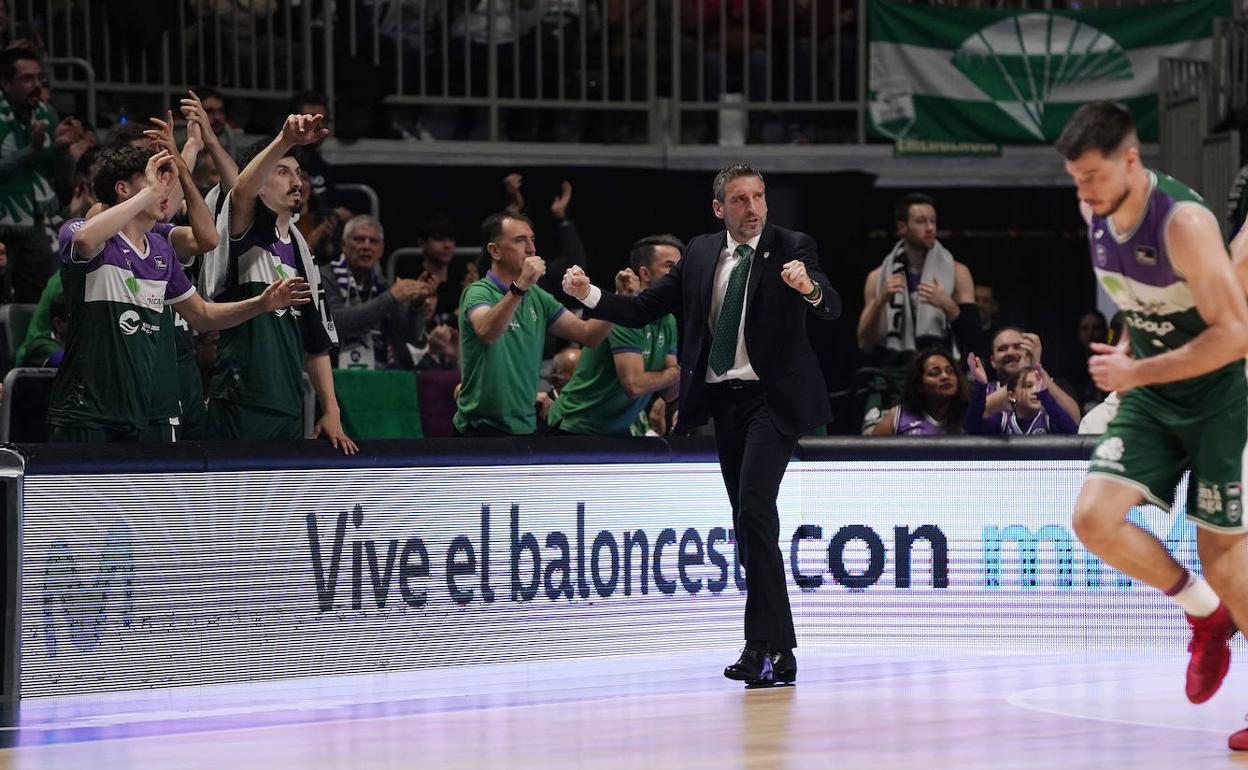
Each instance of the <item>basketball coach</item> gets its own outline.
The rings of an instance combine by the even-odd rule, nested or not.
[[[576,265],[565,272],[564,290],[587,306],[589,316],[636,328],[676,311],[682,318],[679,431],[686,432],[713,418],[718,457],[731,505],[739,558],[746,568],[745,647],[739,659],[724,670],[725,676],[755,686],[796,681],[795,635],[779,541],[778,490],[798,436],[828,422],[831,417],[826,385],[804,329],[807,316],[833,321],[841,314],[842,302],[819,266],[816,243],[809,235],[769,225],[763,175],[748,165],[739,164],[723,169],[714,179],[712,209],[726,230],[696,237],[689,243],[685,257],[662,280],[634,297],[601,292]]]

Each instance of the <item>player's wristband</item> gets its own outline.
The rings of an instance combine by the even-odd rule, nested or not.
[[[818,284],[815,284],[810,293],[802,295],[808,302],[815,303],[821,298],[822,290]]]
[[[513,281],[510,286],[508,292],[522,298],[527,294],[528,289],[522,289]]]

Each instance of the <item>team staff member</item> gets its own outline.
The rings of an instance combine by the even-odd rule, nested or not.
[[[677,360],[677,332],[675,317],[668,314],[637,329],[616,326],[609,334],[606,343],[585,350],[573,377],[551,408],[547,419],[552,429],[566,433],[592,435],[628,435],[651,393],[673,389],[679,383],[679,366]],[[671,234],[646,237],[633,245],[629,261],[641,289],[647,289],[679,264],[685,245]]]
[[[557,336],[591,347],[600,343],[611,330],[611,324],[601,321],[587,322],[566,311],[556,298],[535,284],[545,273],[545,261],[537,255],[531,221],[525,215],[505,212],[489,216],[482,225],[483,258],[490,265],[486,275],[466,288],[461,299],[460,329],[462,386],[453,423],[458,434],[466,436],[530,435],[536,431],[536,401],[544,341],[547,328]]]
[[[777,492],[798,436],[830,421],[831,415],[826,386],[805,332],[807,316],[829,321],[840,316],[841,301],[819,266],[815,242],[807,235],[767,224],[766,190],[761,173],[740,163],[722,170],[714,179],[712,208],[727,230],[694,238],[681,262],[657,284],[633,297],[605,294],[576,266],[566,272],[563,289],[590,308],[590,315],[637,328],[681,308],[683,312],[679,429],[687,431],[714,417],[717,452],[732,508],[740,560],[745,564],[749,583],[745,612],[745,648],[738,660],[723,671],[726,677],[756,685],[796,680],[795,635],[780,548]]]

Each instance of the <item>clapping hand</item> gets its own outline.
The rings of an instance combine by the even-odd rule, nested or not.
[[[615,279],[616,289],[616,293],[625,296],[632,296],[636,294],[640,291],[640,281],[636,274],[629,268],[625,268],[617,273]]]
[[[550,207],[551,215],[557,220],[562,220],[566,219],[568,206],[572,197],[572,185],[566,180],[561,183],[561,191],[555,198]]]
[[[980,384],[984,385],[988,385],[988,378],[982,360],[973,352],[968,355],[967,362],[969,371],[973,379]]]

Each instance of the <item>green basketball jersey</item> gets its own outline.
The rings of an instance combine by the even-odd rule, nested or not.
[[[615,366],[615,353],[639,353],[646,371],[662,371],[667,354],[675,355],[677,330],[674,316],[668,315],[641,328],[614,327],[604,343],[584,350],[571,380],[551,407],[548,419],[550,426],[572,433],[596,435],[627,435],[650,394],[631,399],[620,383]]]
[[[48,422],[54,426],[144,432],[154,412],[153,405],[168,404],[166,389],[170,389],[176,409],[176,380],[172,387],[161,380],[162,366],[174,363],[172,340],[164,335],[169,304],[180,302],[195,292],[168,241],[156,231],[146,233],[146,243],[138,247],[119,233],[108,240],[100,253],[89,259],[74,253],[73,237],[86,221],[82,219],[68,220],[60,231],[61,276],[70,316],[65,356],[52,387]]]
[[[1177,271],[1169,258],[1165,230],[1175,211],[1184,206],[1207,207],[1199,195],[1178,181],[1161,173],[1150,172],[1150,188],[1148,201],[1134,230],[1125,234],[1116,233],[1111,218],[1092,216],[1088,232],[1094,268],[1098,282],[1124,312],[1134,357],[1145,358],[1177,349],[1204,331],[1208,326],[1201,317],[1188,283]],[[1242,391],[1244,385],[1244,361],[1234,361],[1215,371],[1182,381],[1148,386],[1165,399],[1177,405],[1202,406],[1212,397],[1237,396],[1224,391],[1230,385]]]
[[[477,307],[492,307],[504,298],[508,288],[491,271],[465,289],[461,298],[460,331],[462,388],[453,424],[462,433],[484,424],[514,435],[529,435],[536,431],[535,402],[546,329],[565,309],[552,295],[537,286],[530,288],[516,310],[508,327],[493,344],[486,344],[476,334],[467,317]]]

